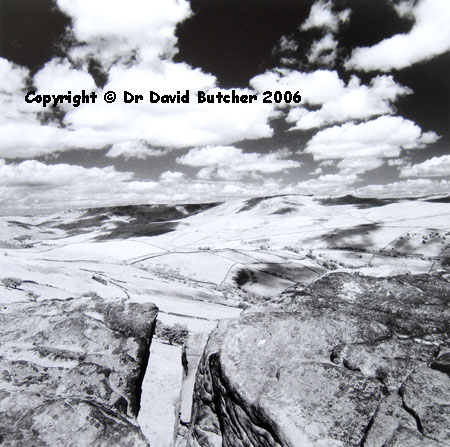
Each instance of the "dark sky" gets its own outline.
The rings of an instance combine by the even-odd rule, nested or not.
[[[35,72],[53,57],[63,55],[60,46],[66,28],[71,22],[70,18],[61,13],[52,0],[0,0],[1,25],[0,29],[1,35],[0,45],[1,49],[1,56],[18,64],[28,67]]]
[[[313,40],[319,36],[321,31],[298,32],[299,24],[305,22],[314,0],[275,0],[221,0],[217,1],[205,0],[191,0],[191,6],[195,15],[178,26],[177,30],[179,53],[174,60],[187,62],[195,67],[199,67],[216,75],[223,87],[245,87],[252,77],[269,69],[279,66],[279,59],[271,53],[281,36],[289,35],[298,38],[299,46],[296,55],[303,68],[312,71],[320,67],[316,64],[305,64],[305,55]],[[398,17],[389,0],[342,0],[334,2],[334,9],[338,12],[350,7],[352,11],[351,26],[344,26],[338,34],[343,57],[347,57],[355,46],[369,46],[400,32],[407,32],[411,27],[411,21]],[[338,64],[336,68],[345,75],[345,71]]]

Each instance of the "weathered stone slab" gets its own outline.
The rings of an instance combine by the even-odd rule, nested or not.
[[[30,303],[15,303],[1,306],[0,314],[0,444],[11,447],[70,446],[149,446],[136,423],[136,417],[139,410],[141,385],[148,361],[149,349],[158,308],[151,304],[108,302],[96,296],[68,300],[52,300]]]
[[[390,278],[375,278],[339,273],[326,276],[309,287],[299,288],[289,294],[291,303],[283,313],[268,307],[267,312],[247,313],[238,319],[220,323],[210,337],[197,373],[192,424],[187,445],[194,447],[277,447],[391,447],[420,445],[433,447],[449,445],[449,376],[438,368],[431,367],[448,346],[450,318],[450,284],[444,275],[405,276]]]

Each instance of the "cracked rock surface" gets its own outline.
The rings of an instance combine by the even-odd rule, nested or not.
[[[450,328],[450,283],[447,277],[440,274],[378,278],[346,273],[333,273],[308,286],[289,291],[290,304],[282,312],[268,306],[265,311],[248,312],[236,320],[223,321],[211,335],[197,372],[191,430],[187,438],[190,447],[273,447],[407,447],[420,446],[429,447],[450,446],[450,379],[448,375],[448,361]]]
[[[155,305],[104,301],[100,297],[91,296],[78,299],[44,301],[32,303],[21,302],[0,306],[0,445],[15,447],[31,446],[36,447],[106,446],[111,447],[129,445],[136,447],[149,445],[135,421],[139,408],[142,379],[147,365],[150,345],[157,313]]]

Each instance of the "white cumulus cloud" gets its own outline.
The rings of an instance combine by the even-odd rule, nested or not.
[[[97,206],[104,206],[116,204],[142,203],[143,200],[149,202],[158,183],[150,181],[137,181],[133,179],[133,174],[129,172],[118,172],[112,166],[101,168],[86,168],[81,166],[65,164],[47,164],[32,160],[28,160],[18,163],[0,164],[0,206],[3,213],[26,213],[38,210],[54,211],[58,209]]]
[[[450,4],[448,0],[421,0],[413,7],[407,3],[403,3],[401,7],[396,7],[400,15],[412,15],[415,21],[409,33],[395,35],[380,42],[370,47],[363,47],[355,49],[346,64],[348,68],[354,68],[366,71],[374,70],[387,71],[394,69],[401,69],[450,51]]]
[[[289,91],[293,93],[299,92],[301,96],[301,102],[313,105],[319,105],[331,100],[345,90],[345,84],[339,77],[336,71],[322,70],[318,70],[308,73],[287,69],[275,69],[277,70],[268,71],[251,79],[250,84],[256,91],[263,92],[268,90],[273,92],[278,91],[284,92]]]
[[[350,9],[335,13],[332,9],[332,2],[320,0],[313,4],[308,17],[301,27],[301,30],[307,30],[315,28],[325,28],[335,32],[337,31],[341,23],[347,21],[350,15]]]
[[[373,78],[369,86],[360,83],[360,79],[355,76],[351,78],[347,86],[342,85],[336,89],[336,94],[332,97],[323,102],[321,108],[317,110],[311,111],[305,108],[297,107],[291,109],[287,117],[287,121],[295,123],[295,126],[291,129],[299,129],[304,130],[319,127],[333,123],[346,121],[356,119],[366,119],[374,116],[394,113],[393,103],[398,97],[411,93],[409,89],[398,84],[393,80],[392,76],[385,75]]]
[[[450,155],[442,155],[444,156],[434,157],[423,162],[418,164],[412,165],[408,165],[401,168],[400,175],[402,177],[429,177],[446,176],[450,176]]]
[[[313,179],[299,182],[293,189],[296,193],[303,194],[326,195],[339,195],[348,194],[352,189],[352,185],[358,181],[359,177],[355,174],[346,175],[340,174],[325,174]]]
[[[175,26],[191,14],[188,1],[182,0],[132,0],[126,2],[115,0],[58,0],[57,5],[73,20],[72,39],[66,58],[54,58],[33,76],[32,82],[37,86],[37,93],[50,94],[79,93],[84,89],[88,94],[92,91],[98,95],[96,103],[81,104],[78,108],[69,103],[57,106],[63,110],[62,126],[56,121],[41,122],[42,111],[50,118],[51,105],[43,108],[42,104],[26,104],[23,99],[28,72],[4,60],[0,61],[0,73],[6,81],[5,87],[9,93],[1,97],[0,128],[3,137],[0,141],[0,158],[30,158],[73,149],[93,150],[110,148],[108,157],[142,158],[159,154],[152,147],[171,149],[200,146],[229,144],[246,139],[254,139],[273,136],[270,120],[276,115],[273,104],[264,104],[260,101],[234,104],[197,103],[197,91],[230,94],[230,90],[216,88],[216,77],[182,63],[174,63],[170,57],[176,52]],[[189,103],[172,104],[150,103],[150,90],[161,95],[183,93],[190,90]],[[97,87],[87,68],[90,59],[98,60],[109,74],[104,88]],[[124,91],[144,96],[139,104],[124,104]],[[106,91],[115,91],[117,98],[115,104],[108,104],[102,99]],[[256,93],[250,89],[235,89],[238,95]]]
[[[164,155],[165,151],[159,149],[155,149],[148,146],[144,141],[136,140],[132,140],[130,141],[126,141],[114,144],[105,155],[112,158],[121,157],[127,160],[131,158],[144,159],[155,156],[159,156]]]
[[[290,151],[280,150],[266,154],[256,153],[245,153],[241,149],[231,146],[208,146],[210,147],[196,148],[192,149],[186,154],[176,159],[178,163],[194,167],[201,167],[199,174],[199,178],[208,179],[214,176],[221,178],[237,179],[246,174],[262,173],[263,174],[274,173],[301,166],[298,161],[286,159],[290,154]]]
[[[73,19],[73,33],[75,37],[81,44],[74,47],[71,52],[71,57],[79,60],[94,56],[106,69],[118,60],[127,63],[134,57],[138,58],[140,62],[150,64],[161,55],[173,55],[176,51],[176,45],[175,26],[181,21],[187,18],[191,14],[189,3],[185,0],[129,0],[125,2],[121,0],[57,0],[58,7]]]
[[[315,63],[319,62],[328,65],[333,63],[337,55],[337,51],[338,43],[334,37],[331,33],[327,33],[325,36],[318,40],[313,42],[307,55],[308,61],[311,63]]]
[[[337,166],[340,170],[339,174],[347,175],[356,174],[360,174],[377,168],[383,166],[384,162],[382,159],[374,158],[368,158],[346,158],[340,161]]]
[[[168,182],[168,183],[181,181],[185,176],[186,175],[181,172],[177,171],[169,171],[171,170],[163,172],[160,176],[160,179],[164,182]]]
[[[423,148],[427,143],[438,140],[438,135],[427,133],[423,134],[421,128],[412,121],[396,116],[382,116],[373,120],[358,124],[351,122],[325,129],[313,136],[307,144],[305,152],[312,153],[315,159],[330,159],[354,157],[359,158],[368,157],[372,158],[389,157],[398,157],[402,149]]]
[[[375,76],[368,85],[362,84],[357,76],[352,76],[347,84],[341,79],[336,71],[322,69],[307,73],[288,69],[278,69],[266,72],[253,78],[250,82],[251,86],[259,92],[269,91],[292,92],[299,92],[301,99],[300,104],[290,103],[286,118],[289,123],[295,123],[291,130],[305,130],[325,126],[330,124],[359,119],[367,119],[379,115],[393,114],[395,110],[393,105],[398,98],[412,93],[410,89],[397,83],[391,75],[383,75]],[[310,110],[311,106],[316,110]]]
[[[408,179],[408,180],[393,182],[385,184],[369,185],[359,188],[354,191],[357,195],[369,197],[418,197],[435,194],[450,194],[450,181],[446,180],[420,179]]]
[[[37,72],[33,78],[33,83],[38,89],[37,93],[46,94],[67,94],[68,91],[71,91],[73,95],[78,94],[84,89],[89,93],[96,89],[95,81],[90,74],[82,70],[74,68],[67,59],[53,59],[48,62]]]

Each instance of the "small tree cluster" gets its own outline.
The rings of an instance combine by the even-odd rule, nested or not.
[[[28,291],[26,295],[27,295],[28,298],[32,301],[37,301],[37,300],[39,297],[39,295],[32,291]]]
[[[187,339],[189,335],[189,332],[186,326],[176,323],[172,326],[166,325],[158,321],[156,326],[155,333],[155,337],[161,340],[167,341],[171,345],[182,345]]]
[[[5,278],[2,280],[2,284],[7,288],[14,289],[18,289],[22,283],[22,280],[21,280],[17,278]]]

